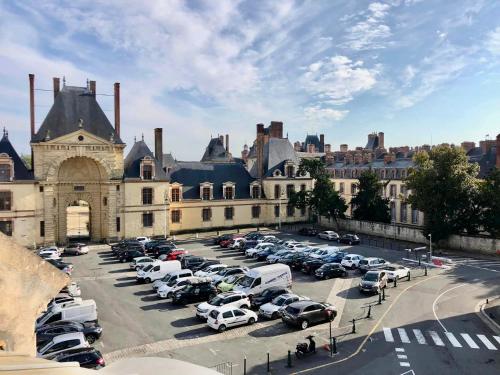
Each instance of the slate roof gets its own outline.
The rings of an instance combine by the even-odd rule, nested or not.
[[[170,153],[166,153],[168,154],[163,154],[163,166],[164,170],[168,170],[168,169],[173,167],[174,166],[176,162],[172,154]]]
[[[168,181],[167,175],[163,169],[162,170],[161,163],[156,159],[155,159],[154,155],[148,147],[145,142],[141,140],[134,143],[134,144],[124,161],[124,179],[140,179],[140,162],[145,156],[149,156],[155,160],[155,181]]]
[[[222,199],[223,195],[223,183],[228,182],[232,182],[236,184],[235,199],[243,199],[250,198],[250,184],[256,180],[252,178],[244,166],[239,163],[224,163],[218,162],[214,163],[202,162],[177,162],[169,175],[171,183],[179,183],[183,185],[183,199],[200,199],[200,184],[206,182],[213,183],[213,199]]]
[[[97,102],[95,96],[91,94],[87,88],[70,86],[64,86],[56,97],[52,106],[38,131],[32,138],[32,142],[43,142],[48,134],[51,140],[76,131],[80,129],[80,119],[83,121],[82,128],[94,135],[107,141],[109,141],[113,134],[113,143],[118,144],[123,144],[122,140],[117,136],[113,127]]]
[[[480,168],[478,178],[484,178],[489,175],[489,174],[495,166],[496,162],[496,146],[492,146],[485,154],[480,147],[476,147],[472,149],[467,153],[468,161],[478,163]]]
[[[314,148],[319,151],[321,148],[319,137],[316,135],[307,135],[304,143],[304,147],[303,151],[307,152],[307,145],[312,144],[316,147]]]
[[[278,169],[283,173],[285,172],[283,167],[286,160],[290,160],[294,163],[298,165],[299,164],[299,160],[295,151],[292,145],[287,138],[270,138],[268,143],[264,145],[264,176],[272,176],[275,170]]]
[[[34,180],[33,172],[28,169],[12,145],[8,137],[8,133],[4,130],[4,134],[0,142],[0,153],[4,153],[8,155],[12,159],[14,166],[14,172],[13,181],[20,180]]]
[[[227,152],[222,142],[219,138],[212,138],[209,143],[201,160],[203,162],[231,162],[231,154]]]

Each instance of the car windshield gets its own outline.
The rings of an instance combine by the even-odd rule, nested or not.
[[[364,265],[368,264],[368,260],[360,260],[359,263],[360,265]]]
[[[168,280],[167,285],[171,287],[172,286],[173,286],[177,283],[178,279],[170,279],[172,280]]]
[[[232,275],[228,277],[225,281],[225,282],[229,284],[233,284],[238,278],[240,276],[234,275]]]
[[[223,276],[224,275],[230,270],[226,268],[223,268],[217,272],[217,275]]]
[[[280,296],[276,298],[275,298],[272,303],[277,306],[282,306],[285,302],[287,299],[286,297]]]
[[[143,268],[143,271],[147,272],[148,271],[153,268],[153,265],[151,264],[148,265]]]
[[[243,287],[247,287],[249,288],[252,284],[254,280],[254,278],[253,277],[245,276],[238,282],[239,285]]]
[[[385,269],[391,271],[395,271],[397,268],[393,266],[386,266]]]
[[[300,309],[290,306],[289,306],[284,310],[288,313],[294,315],[296,315],[300,313]]]
[[[366,281],[377,281],[378,277],[378,274],[374,273],[368,273],[364,275],[363,280]]]
[[[213,306],[222,306],[224,303],[224,298],[219,297],[221,296],[217,296],[213,298],[212,298],[208,303]]]
[[[217,317],[219,314],[220,313],[216,310],[212,310],[209,314],[209,316],[213,319],[217,319]]]

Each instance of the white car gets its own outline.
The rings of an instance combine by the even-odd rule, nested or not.
[[[159,286],[157,290],[157,296],[163,299],[167,298],[171,298],[175,293],[175,292],[184,287],[192,280],[198,279],[198,277],[192,276],[178,278],[170,281]]]
[[[315,251],[310,253],[309,256],[312,258],[321,258],[325,256],[332,255],[339,251],[339,248],[333,246],[329,246],[327,247],[319,248],[319,249]]]
[[[170,272],[162,278],[154,281],[152,285],[153,290],[157,290],[159,288],[163,285],[168,283],[173,280],[180,278],[192,277],[193,275],[192,271],[188,269],[183,269],[179,270]]]
[[[275,245],[271,243],[265,242],[257,244],[254,248],[245,249],[245,256],[250,258],[254,256],[254,254],[255,254],[260,251],[268,248],[269,247],[274,247]]]
[[[194,273],[194,276],[203,277],[208,277],[212,276],[216,274],[223,269],[227,268],[228,266],[224,264],[214,264],[204,268],[203,270],[199,270]]]
[[[267,235],[263,236],[256,241],[259,243],[264,243],[269,241],[270,240],[277,240],[277,237],[273,235]]]
[[[81,290],[77,282],[71,282],[65,287],[61,289],[60,294],[61,295],[56,296],[56,298],[59,296],[64,296],[66,295],[70,297],[80,297],[81,295]]]
[[[62,250],[55,246],[51,246],[49,247],[44,247],[39,249],[38,251],[38,255],[47,254],[54,254],[61,255],[62,251]]]
[[[136,270],[140,269],[144,267],[149,264],[151,264],[156,260],[150,257],[144,256],[145,257],[140,257],[134,258],[132,262],[130,264],[130,268]]]
[[[224,332],[228,328],[249,324],[250,325],[255,323],[258,319],[257,314],[250,310],[244,309],[240,309],[230,305],[218,307],[209,313],[207,321],[207,325],[211,328],[216,330],[220,332]]]
[[[50,359],[59,353],[66,350],[72,349],[85,348],[90,346],[82,332],[74,332],[60,335],[53,337],[52,340],[47,343],[42,347],[37,350],[37,357],[41,358]]]
[[[37,254],[42,258],[45,259],[60,260],[62,259],[58,252],[52,251],[41,251]]]
[[[241,249],[245,246],[246,240],[243,238],[237,238],[236,237],[229,247],[231,249]]]
[[[66,304],[81,303],[83,298],[79,297],[74,297],[68,296],[66,297],[57,297],[51,300],[47,306],[47,310],[46,311],[54,309],[57,306],[62,307],[68,305]]]
[[[69,244],[64,250],[64,253],[66,254],[79,255],[86,254],[90,251],[87,245],[82,243],[71,243],[73,244]]]
[[[322,239],[330,240],[339,240],[340,237],[336,232],[332,231],[323,231],[318,234],[318,237]]]
[[[231,291],[232,292],[221,293],[216,296],[207,302],[200,303],[196,307],[196,317],[203,319],[207,319],[210,312],[218,307],[225,306],[230,306],[238,308],[247,309],[250,307],[251,303],[247,295],[243,292]]]
[[[290,249],[284,249],[270,255],[266,258],[266,263],[271,264],[275,263],[282,257],[290,253],[294,252],[294,250]]]
[[[288,246],[288,247],[293,250],[302,251],[309,247],[308,246],[308,245],[301,243],[295,243]]]
[[[389,264],[384,266],[381,270],[386,272],[388,280],[389,281],[393,281],[397,277],[398,279],[405,278],[410,274],[410,269],[406,267],[399,265],[393,264]]]
[[[140,242],[143,245],[147,244],[146,243],[151,241],[149,237],[141,236],[140,237],[136,237],[136,241]]]
[[[359,261],[365,258],[364,257],[364,256],[357,254],[348,254],[342,259],[341,264],[343,267],[353,269],[358,267],[359,265]]]
[[[280,317],[284,309],[290,304],[294,302],[305,300],[310,300],[309,298],[290,293],[291,294],[283,294],[276,297],[271,301],[261,306],[259,310],[259,315],[260,315],[269,319],[276,319]]]

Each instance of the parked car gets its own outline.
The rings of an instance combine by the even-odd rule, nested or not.
[[[319,233],[318,232],[318,237],[322,239],[328,240],[330,241],[335,240],[335,241],[339,240],[339,236],[336,232],[332,231],[323,231]]]
[[[41,326],[36,329],[36,338],[37,346],[39,347],[43,345],[54,337],[63,334],[75,332],[79,332],[83,333],[88,343],[91,344],[101,337],[103,329],[98,323],[92,322],[87,322],[83,323],[74,321],[58,321]]]
[[[269,241],[277,239],[277,237],[273,235],[264,235],[257,240],[259,244],[260,243],[269,242]]]
[[[97,307],[94,300],[82,300],[82,301],[59,305],[55,306],[47,311],[37,318],[35,324],[36,330],[40,327],[54,322],[71,320],[72,321],[84,323],[91,322],[97,322]]]
[[[212,276],[214,275],[221,270],[228,267],[226,264],[215,264],[213,265],[207,266],[207,267],[194,273],[194,276],[205,277]]]
[[[55,246],[50,246],[46,247],[42,247],[38,249],[38,253],[40,256],[40,253],[45,252],[51,252],[56,253],[59,255],[61,255],[62,251],[61,249]]]
[[[220,332],[224,332],[228,328],[230,328],[242,325],[249,324],[249,325],[254,324],[257,320],[257,314],[250,310],[244,309],[239,309],[235,307],[231,306],[221,306],[211,311],[208,317],[207,321],[207,325],[212,328]]]
[[[314,272],[324,264],[324,261],[320,258],[310,258],[310,259],[303,262],[302,265],[302,272],[308,274],[314,274]]]
[[[156,260],[152,258],[147,256],[139,256],[141,257],[137,257],[133,258],[130,264],[130,268],[134,270],[137,270],[142,268],[146,266],[147,265],[151,264]]]
[[[82,297],[62,296],[57,296],[51,300],[47,305],[47,307],[46,311],[51,309],[55,307],[56,306],[62,306],[71,303],[77,302],[77,303],[82,301]]]
[[[336,277],[344,277],[348,274],[346,269],[338,263],[325,263],[315,271],[315,277],[319,279],[324,279],[324,280]]]
[[[251,300],[251,307],[254,309],[259,309],[263,305],[271,301],[275,298],[281,295],[292,293],[288,288],[284,287],[276,286],[278,287],[271,287],[266,289],[261,293],[255,296]]]
[[[227,292],[233,290],[234,287],[238,282],[240,280],[244,277],[244,274],[233,274],[235,275],[226,276],[222,281],[217,284],[216,285],[218,291],[221,292]]]
[[[266,259],[266,263],[271,264],[275,263],[280,259],[288,254],[292,253],[293,251],[294,250],[287,249],[283,249],[278,251],[273,254],[269,255]]]
[[[190,269],[208,260],[204,257],[198,256],[189,256],[191,257],[186,257],[182,258],[181,263],[182,268],[185,269]]]
[[[289,265],[292,269],[297,270],[301,270],[304,262],[311,259],[308,254],[303,252],[299,252],[292,257],[291,262]]]
[[[139,236],[141,237],[136,237],[136,240],[139,242],[144,245],[152,240],[148,237],[144,236]]]
[[[344,257],[345,257],[346,253],[342,251],[341,251],[331,254],[327,255],[320,258],[321,259],[326,263],[338,263],[340,264]]]
[[[303,253],[297,252],[294,253],[292,252],[279,259],[278,262],[279,263],[285,264],[293,268],[293,266],[299,259],[303,259],[304,257]]]
[[[362,278],[359,284],[360,292],[364,293],[368,292],[369,293],[380,293],[382,289],[387,286],[387,275],[385,271],[368,271]]]
[[[111,251],[112,249],[113,254],[116,254],[118,251],[123,250],[137,246],[144,248],[144,245],[138,241],[134,239],[126,239],[128,240],[123,240],[111,246]]]
[[[82,348],[66,350],[56,355],[53,359],[58,362],[78,362],[82,368],[88,368],[97,370],[105,367],[105,361],[100,351],[91,347],[86,348]]]
[[[200,278],[193,276],[186,276],[175,279],[171,279],[167,282],[160,285],[157,289],[157,296],[160,298],[172,298],[175,293],[187,285],[193,280],[199,280]]]
[[[235,238],[237,239],[233,239],[229,246],[230,249],[241,249],[245,247],[246,239],[244,238]]]
[[[64,254],[80,255],[87,254],[89,250],[88,246],[86,244],[80,243],[72,243],[67,246],[64,250]]]
[[[337,312],[334,307],[328,304],[320,303],[312,301],[300,301],[289,304],[284,310],[282,314],[282,320],[285,324],[299,327],[304,330],[308,328],[310,325],[332,321],[336,318]]]
[[[364,256],[357,254],[347,254],[343,259],[341,262],[341,265],[347,268],[354,269],[358,267],[359,265],[359,261],[365,258],[364,257]]]
[[[147,253],[149,254],[153,251],[156,246],[167,245],[169,245],[175,248],[176,245],[171,241],[163,239],[159,239],[155,240],[152,240],[144,244],[144,247]]]
[[[317,236],[319,232],[315,229],[314,228],[310,228],[304,227],[306,228],[301,228],[298,233],[301,235],[306,236]]]
[[[353,234],[345,234],[340,237],[339,242],[351,245],[355,245],[360,243],[360,239],[357,235]]]
[[[410,273],[410,269],[401,265],[389,264],[383,267],[383,271],[385,271],[387,275],[388,281],[394,281],[395,278],[399,279],[408,277]]]
[[[286,293],[276,297],[271,301],[264,304],[259,308],[259,315],[265,317],[269,319],[276,319],[281,317],[283,310],[290,304],[294,302],[305,300],[309,300],[309,298],[301,296],[291,293]]]
[[[180,249],[177,249],[176,245],[163,243],[165,244],[160,244],[153,247],[150,253],[153,257],[157,258],[162,255],[164,254],[168,255],[172,252]]]
[[[207,301],[213,298],[217,293],[216,287],[211,284],[211,280],[209,279],[194,280],[190,281],[185,287],[175,292],[172,297],[172,302],[176,304],[184,304],[194,302],[200,302]]]
[[[52,252],[42,252],[38,254],[40,257],[46,260],[48,259],[57,260],[62,260],[60,255],[58,253]]]
[[[273,246],[269,246],[267,247],[266,247],[256,253],[253,254],[254,259],[255,259],[258,261],[263,261],[267,259],[267,257],[278,252],[280,247]]]
[[[183,278],[190,277],[194,276],[191,270],[187,269],[182,269],[180,270],[176,270],[168,273],[162,278],[154,281],[152,285],[153,290],[155,290],[159,288],[163,285],[168,283],[173,280]]]
[[[249,269],[247,267],[243,267],[239,266],[235,265],[237,266],[229,266],[219,271],[214,275],[210,276],[214,284],[217,285],[217,283],[226,277],[231,275],[238,274],[245,274],[247,273]]]
[[[323,247],[316,250],[316,251],[309,253],[310,257],[315,258],[321,258],[328,255],[332,255],[339,252],[341,250],[337,247],[333,246],[326,246],[328,247]]]
[[[136,278],[137,282],[143,282],[150,283],[156,280],[161,279],[166,275],[171,272],[180,270],[181,266],[180,262],[176,260],[170,261],[164,261],[166,262],[156,260],[155,262],[143,268],[138,270]]]
[[[221,260],[213,259],[209,259],[204,262],[196,266],[194,266],[192,267],[192,271],[195,272],[199,270],[201,270],[211,265],[218,264],[222,263],[219,261]]]
[[[60,270],[64,272],[70,276],[73,270],[73,264],[64,262],[59,260],[51,259],[46,259],[46,261],[56,267]]]
[[[237,234],[233,234],[235,235],[232,235],[228,238],[224,239],[219,242],[219,246],[222,248],[228,248],[231,244],[234,239],[238,238],[242,238],[244,236]]]
[[[250,258],[254,256],[254,254],[255,254],[262,250],[271,248],[275,248],[275,245],[271,243],[263,242],[259,243],[255,246],[256,247],[246,249],[245,252],[245,256]]]
[[[223,241],[232,239],[232,235],[230,234],[224,234],[219,236],[218,236],[214,238],[213,243],[215,245],[221,245],[219,244]]]
[[[201,319],[207,319],[210,312],[218,307],[225,306],[232,306],[234,307],[248,309],[250,305],[250,301],[246,294],[242,292],[231,291],[219,294],[206,302],[202,302],[196,306],[196,316]]]
[[[134,258],[144,257],[144,252],[136,249],[137,250],[127,250],[119,254],[119,261],[123,263],[127,262],[131,262]]]
[[[168,254],[166,257],[167,262],[168,261],[173,260],[179,260],[180,257],[188,254],[188,252],[187,250],[179,249],[175,249],[168,253]],[[205,259],[204,257],[203,259]],[[198,264],[197,262],[196,264]]]
[[[250,232],[245,235],[244,238],[248,241],[256,241],[263,236],[263,234],[257,231],[253,231],[255,232]]]
[[[359,264],[359,269],[361,273],[365,273],[369,271],[374,270],[382,269],[385,267],[387,263],[384,259],[380,258],[372,257],[368,257],[359,261],[358,266]]]
[[[70,349],[84,348],[89,347],[89,343],[87,342],[83,333],[79,332],[73,332],[56,336],[42,346],[37,349],[37,357],[46,359],[50,359],[61,352]]]

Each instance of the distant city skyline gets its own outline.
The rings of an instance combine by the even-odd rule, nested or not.
[[[337,1],[149,1],[143,4],[131,1],[97,3],[78,1],[0,2],[0,126],[7,128],[12,142],[20,153],[29,153],[29,116],[28,73],[36,74],[36,88],[50,91],[36,91],[36,128],[40,126],[52,102],[52,77],[65,77],[67,85],[86,86],[86,79],[97,80],[98,101],[112,123],[113,97],[98,94],[112,94],[115,80],[121,83],[122,138],[130,149],[135,136],[153,146],[152,128],[164,127],[164,150],[180,160],[200,160],[211,136],[230,133],[230,151],[238,157],[245,141],[250,147],[255,137],[255,124],[282,121],[291,143],[304,140],[307,134],[325,134],[325,141],[336,151],[344,142],[352,149],[366,144],[366,134],[384,131],[386,147],[444,143],[479,142],[487,137],[494,140],[500,129],[500,3],[493,1],[444,1],[400,0],[365,2]]]

